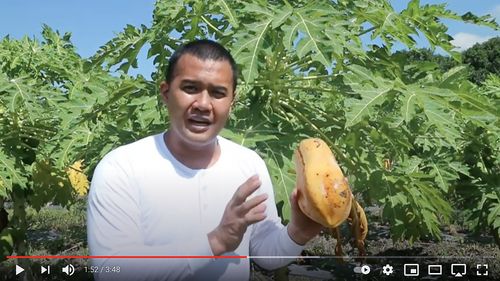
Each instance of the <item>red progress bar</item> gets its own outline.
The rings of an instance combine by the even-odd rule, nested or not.
[[[99,259],[106,258],[127,259],[247,259],[249,256],[52,256],[6,256],[7,259]]]

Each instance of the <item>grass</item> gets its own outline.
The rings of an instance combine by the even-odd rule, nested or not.
[[[31,222],[28,234],[29,240],[29,247],[33,254],[37,253],[41,254],[56,255],[81,254],[83,255],[88,254],[86,240],[86,226],[85,203],[82,199],[68,209],[55,206],[48,207],[41,209],[38,213],[31,209],[28,212],[28,221]]]

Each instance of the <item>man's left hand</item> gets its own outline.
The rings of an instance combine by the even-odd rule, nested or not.
[[[304,245],[310,240],[320,233],[324,226],[314,221],[305,215],[300,209],[298,202],[298,191],[296,187],[292,193],[290,197],[291,207],[292,212],[291,221],[287,227],[288,233],[291,239],[300,245]]]

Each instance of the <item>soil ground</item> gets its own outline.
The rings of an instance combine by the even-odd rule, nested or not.
[[[375,215],[367,212],[369,224],[369,232],[366,241],[367,256],[363,258],[348,258],[340,259],[334,256],[334,251],[337,241],[329,233],[324,233],[308,243],[302,255],[307,256],[323,256],[319,258],[304,258],[288,268],[288,280],[294,281],[315,280],[435,280],[500,280],[500,245],[496,245],[492,236],[474,235],[461,227],[451,225],[443,229],[441,240],[417,241],[411,244],[407,241],[395,242],[390,238],[390,226],[378,222],[379,218]],[[343,236],[343,251],[346,256],[355,257],[359,254],[357,249],[353,249],[348,241],[350,233],[345,225],[342,230]],[[280,279],[273,273],[261,270],[258,266],[254,266],[255,270],[252,279],[260,281]],[[419,264],[419,277],[404,276],[404,264]],[[463,278],[455,277],[451,272],[452,264],[466,264],[466,274]],[[428,275],[428,265],[442,265],[442,276]],[[354,273],[354,269],[363,265],[368,265],[371,269],[369,274]],[[388,264],[392,267],[392,273],[388,276],[383,273],[383,267]],[[488,276],[478,276],[477,268],[480,264],[479,273],[484,274],[484,264],[488,264]]]
[[[451,264],[466,264],[466,274],[462,280],[500,280],[500,250],[491,237],[473,237],[465,233],[458,233],[454,235],[444,234],[444,240],[425,242],[418,241],[412,244],[405,242],[394,242],[383,234],[390,227],[372,224],[370,234],[367,240],[367,257],[363,259],[343,258],[333,257],[336,240],[329,235],[322,235],[309,243],[302,254],[308,256],[327,256],[323,258],[304,258],[288,269],[288,280],[298,281],[309,280],[451,280],[458,279],[451,274]],[[273,273],[260,270],[256,265],[253,280],[263,281],[276,279]],[[404,276],[404,264],[419,264],[420,274],[415,278]],[[442,265],[442,276],[428,276],[428,265]],[[343,244],[344,253],[350,256],[356,256],[358,252],[349,245],[349,243]],[[354,273],[354,268],[367,264],[371,269],[369,274]],[[477,276],[477,268],[478,263],[484,270],[484,264],[488,264],[488,276]],[[383,273],[383,267],[388,264],[392,267],[393,273],[388,276]]]

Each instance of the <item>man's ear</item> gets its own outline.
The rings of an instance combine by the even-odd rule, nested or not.
[[[162,99],[165,104],[167,104],[168,100],[168,97],[169,85],[166,81],[162,81],[160,84],[160,92],[162,96]]]

